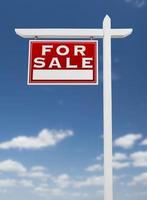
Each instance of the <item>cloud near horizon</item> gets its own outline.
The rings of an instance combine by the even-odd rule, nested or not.
[[[0,174],[1,172],[2,176],[0,179],[0,185],[1,189],[6,190],[10,188],[21,189],[27,189],[28,192],[37,192],[38,190],[38,194],[44,195],[48,195],[49,194],[54,197],[56,196],[60,196],[65,194],[69,194],[69,196],[81,196],[81,190],[79,189],[98,187],[98,185],[101,189],[103,186],[103,176],[96,176],[98,175],[81,177],[80,178],[76,177],[71,177],[69,174],[65,173],[57,175],[50,174],[49,176],[48,171],[48,169],[44,166],[38,165],[30,167],[29,168],[20,162],[15,160],[5,160],[0,162]],[[10,175],[11,173],[11,177],[10,179]]]
[[[137,151],[139,152],[135,152],[130,155],[131,160],[132,158],[133,166],[136,167],[147,167],[147,151]]]
[[[5,172],[22,173],[26,173],[27,170],[25,166],[19,162],[12,160],[8,159],[10,160],[1,161],[0,164],[0,173]]]
[[[68,137],[70,137],[74,135],[73,131],[71,130],[52,130],[44,129],[39,132],[39,133],[36,137],[34,136],[29,137],[27,136],[19,136],[14,138],[9,141],[4,142],[0,143],[0,149],[5,149],[3,150],[10,149],[39,149],[51,146],[55,146],[58,143],[62,141]]]
[[[145,172],[142,173],[133,177],[133,180],[127,185],[133,186],[138,184],[147,185],[147,173]]]

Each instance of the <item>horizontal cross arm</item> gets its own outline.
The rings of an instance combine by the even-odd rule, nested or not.
[[[66,39],[73,38],[81,38],[85,39],[94,38],[103,38],[104,34],[103,29],[15,29],[16,34],[24,38],[36,38],[34,37],[41,38],[49,38],[47,39],[56,38],[68,38]],[[122,38],[126,37],[132,33],[133,29],[111,29],[111,34],[112,38]]]

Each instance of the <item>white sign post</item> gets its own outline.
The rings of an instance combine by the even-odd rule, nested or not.
[[[104,37],[103,38],[103,115],[104,143],[104,192],[105,200],[112,200],[113,198],[113,174],[112,157],[113,159],[112,152],[112,104],[112,86],[111,67],[111,19],[107,16],[106,16],[103,22]]]
[[[49,38],[47,39],[56,38],[68,38],[66,39],[77,38],[89,39],[91,38],[95,39],[102,38],[103,40],[103,119],[104,139],[104,200],[113,200],[113,174],[112,157],[113,159],[112,152],[112,84],[111,61],[111,39],[114,38],[124,38],[128,36],[132,33],[133,29],[111,29],[111,20],[110,18],[107,14],[103,22],[103,29],[15,29],[16,33],[20,36],[24,38]]]

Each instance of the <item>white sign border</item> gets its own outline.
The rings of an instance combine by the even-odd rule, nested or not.
[[[93,85],[98,85],[99,83],[99,65],[98,67],[99,61],[99,53],[98,44],[99,44],[98,40],[84,40],[86,39],[82,40],[43,40],[45,39],[40,40],[36,39],[38,40],[29,40],[29,44],[28,59],[28,66],[27,81],[27,85],[37,85],[35,86],[44,85],[66,85],[68,86],[73,85],[77,86],[75,85],[86,85],[84,86]],[[57,42],[55,41],[60,42],[84,42],[82,43],[87,42],[95,42],[96,44],[96,74],[97,72],[96,77],[96,82],[94,83],[78,83],[78,81],[74,83],[66,82],[68,83],[61,83],[63,82],[55,83],[30,83],[29,79],[30,77],[30,50],[31,42],[36,42],[34,41],[39,42]]]

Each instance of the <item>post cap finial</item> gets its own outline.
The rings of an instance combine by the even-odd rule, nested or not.
[[[109,15],[106,15],[103,21],[103,26],[111,26],[111,17],[110,19]]]
[[[107,14],[104,19],[104,21],[110,21],[111,19],[108,14]]]

